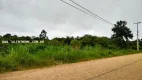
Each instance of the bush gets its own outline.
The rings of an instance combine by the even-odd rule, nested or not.
[[[55,46],[61,46],[61,43],[57,40],[52,40],[48,42],[48,45]]]
[[[78,48],[81,46],[80,43],[75,40],[73,40],[71,44],[72,44],[73,47],[76,46],[78,47],[73,48],[69,46],[52,46],[41,44],[25,44],[13,45],[9,45],[6,47],[7,51],[6,50],[5,55],[1,54],[0,55],[0,72],[11,71],[20,70],[30,68],[35,68],[39,67],[50,66],[65,63],[70,63],[82,61],[87,60],[102,58],[107,57],[117,56],[136,53],[136,51],[132,50],[126,50],[110,49],[104,48],[99,45],[95,45],[94,47],[90,46],[86,46],[80,49]]]
[[[72,40],[71,43],[72,47],[77,50],[79,50],[81,46],[81,42],[77,40]]]

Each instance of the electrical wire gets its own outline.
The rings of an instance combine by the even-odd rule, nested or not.
[[[63,0],[59,0],[71,6],[71,7],[73,7],[79,10],[78,10],[83,12],[95,18],[97,18],[97,19],[101,20],[109,24],[114,25],[114,24],[108,21],[88,10],[89,10],[81,6],[82,6],[77,3],[75,1],[69,0],[75,4],[82,8],[82,9],[76,7],[73,5]],[[82,9],[84,9],[83,11]],[[84,10],[86,10],[85,12]],[[88,11],[86,12],[86,11]],[[90,12],[88,13],[88,12]],[[90,13],[92,13],[90,14]],[[92,14],[92,15],[91,15]]]
[[[103,18],[94,13],[89,10],[85,8],[79,4],[72,0],[69,0],[72,2],[83,9],[97,17],[106,22],[112,25],[114,25],[114,24]]]

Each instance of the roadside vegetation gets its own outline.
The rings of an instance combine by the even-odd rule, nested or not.
[[[15,45],[11,45],[3,52],[1,52],[0,59],[0,72],[11,71],[21,70],[31,68],[36,68],[41,67],[50,66],[67,63],[72,63],[81,61],[85,61],[95,59],[110,57],[117,56],[125,55],[130,54],[137,53],[137,51],[133,50],[125,50],[113,49],[109,49],[102,47],[99,45],[93,46],[95,47],[87,46],[86,46],[80,49],[75,49],[70,46],[49,46],[42,44],[20,44],[22,45],[17,44]]]
[[[81,37],[75,37],[77,38],[72,37],[60,38],[55,38],[51,40],[48,39],[46,35],[47,33],[44,29],[39,36],[40,37],[29,38],[31,37],[18,37],[15,35],[7,34],[3,36],[1,36],[0,40],[30,40],[28,41],[37,40],[44,40],[45,43],[43,44],[37,43],[39,44],[31,44],[33,43],[25,44],[10,44],[12,43],[6,44],[0,44],[0,72],[14,71],[27,69],[32,68],[38,68],[50,66],[67,63],[72,63],[77,62],[90,60],[104,58],[116,56],[120,56],[125,55],[137,53],[142,52],[140,51],[136,51],[136,41],[132,41],[128,40],[133,38],[133,35],[130,29],[126,27],[126,24],[128,24],[124,21],[118,21],[115,25],[115,27],[111,29],[114,33],[111,38],[104,37],[100,37],[89,35],[87,34]],[[140,46],[142,42],[140,39]]]

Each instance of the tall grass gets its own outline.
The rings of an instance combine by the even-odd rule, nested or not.
[[[42,67],[49,66],[66,63],[72,63],[76,62],[89,60],[101,58],[116,56],[124,55],[129,54],[136,53],[136,51],[132,50],[111,50],[103,48],[102,47],[98,45],[94,47],[87,46],[78,50],[71,48],[73,47],[67,46],[49,46],[42,44],[25,44],[21,45],[17,44],[18,45],[13,45],[9,46],[5,52],[0,53],[0,72],[12,71],[21,70],[25,69],[32,68]]]

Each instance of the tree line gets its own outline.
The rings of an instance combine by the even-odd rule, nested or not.
[[[57,38],[59,37],[54,38],[51,40],[49,40],[47,36],[47,32],[44,30],[43,29],[39,35],[39,37],[35,37],[23,36],[20,37],[16,35],[12,35],[9,33],[6,34],[2,36],[0,36],[0,41],[1,39],[0,43],[3,40],[30,40],[28,41],[37,40],[44,40],[45,42],[45,44],[50,45],[57,46],[70,45],[74,47],[76,49],[78,49],[85,46],[94,46],[99,45],[105,48],[114,49],[118,48],[125,49],[123,48],[130,49],[136,49],[136,40],[130,40],[133,39],[133,34],[131,30],[127,26],[127,22],[125,21],[118,21],[114,26],[112,29],[113,33],[114,34],[110,37],[112,38],[104,37],[100,37],[87,34],[81,37],[76,37],[70,36],[72,37],[67,36],[66,38],[62,37],[64,38]],[[142,40],[138,40],[140,41],[140,45],[142,45]],[[139,48],[142,49],[142,47]]]

